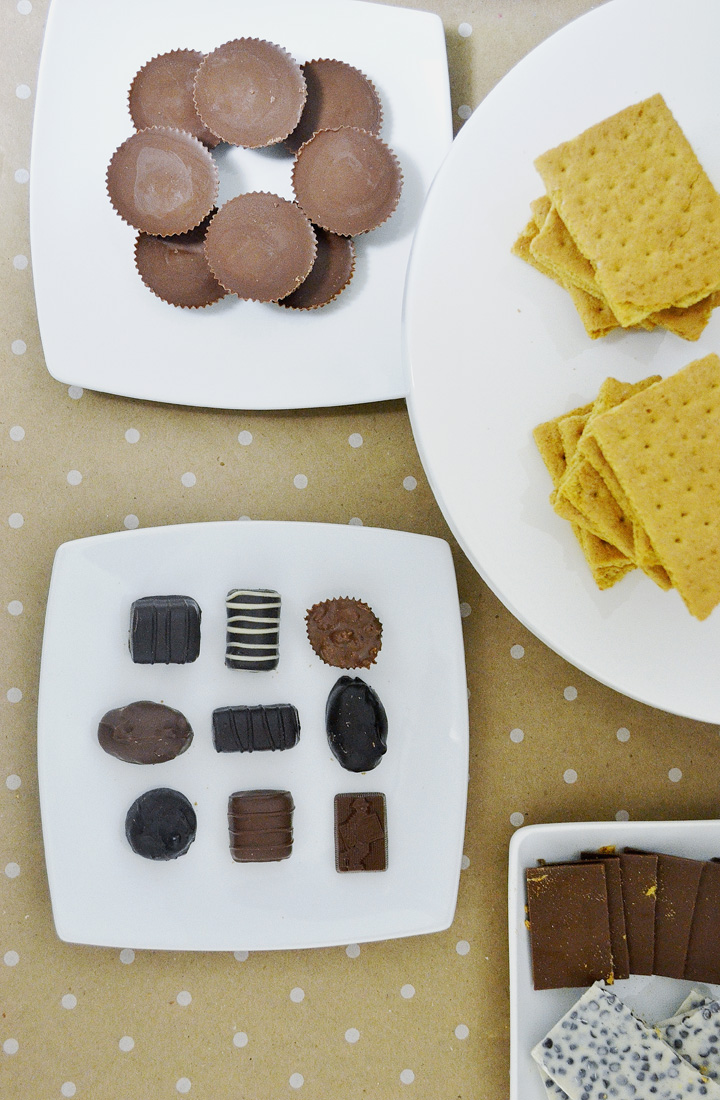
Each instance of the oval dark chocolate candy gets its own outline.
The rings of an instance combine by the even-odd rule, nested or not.
[[[126,815],[125,830],[129,844],[137,854],[152,860],[167,860],[174,859],[186,853],[196,836],[196,813],[188,800],[181,792],[168,788],[157,788],[146,792],[135,800]]]
[[[364,772],[374,769],[380,762],[387,749],[387,736],[388,728],[386,712],[376,692],[359,677],[341,676],[330,692],[326,706],[326,729],[331,750],[342,767],[353,772]]]
[[[154,764],[170,761],[188,749],[193,739],[193,731],[188,721],[182,713],[168,706],[150,701],[138,701],[107,712],[100,721],[98,729],[98,741],[105,751],[123,761],[138,764]]]

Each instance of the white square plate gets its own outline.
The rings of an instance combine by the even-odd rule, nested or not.
[[[59,937],[74,942],[159,949],[248,950],[325,946],[438,931],[451,924],[456,901],[464,828],[468,751],[467,695],[458,596],[449,545],[437,538],[387,530],[327,524],[245,521],[174,526],[98,536],[64,544],[57,550],[48,599],[40,681],[38,748],[42,824],[54,920]],[[383,622],[382,649],[370,670],[353,670],[376,690],[389,715],[388,751],[376,769],[363,775],[345,772],[329,750],[324,722],[327,694],[344,670],[328,667],[312,651],[305,633],[305,611],[315,603],[342,594],[365,599]],[[185,713],[195,733],[190,749],[174,760],[156,765],[131,765],[104,753],[97,741],[97,725],[105,711],[143,698],[165,703]],[[130,606],[137,597],[171,593],[194,596],[202,610],[200,655],[192,665],[134,665],[127,650]],[[290,789],[295,803],[293,853],[287,861],[267,864],[234,864],[229,851],[226,802],[232,791],[257,788]],[[282,599],[279,667],[274,672],[252,673],[225,668],[225,593],[234,586],[277,589]],[[125,812],[142,792],[163,785],[182,791],[197,809],[197,838],[185,856],[166,862],[147,860],[133,853],[124,835]],[[335,793],[380,791],[386,795],[389,856],[387,872],[339,874],[335,871],[333,809]],[[291,703],[299,709],[300,743],[282,752],[217,754],[212,745],[211,711],[221,705]]]
[[[511,1100],[546,1100],[547,1093],[530,1052],[580,996],[583,989],[566,989],[538,991],[533,989],[529,934],[525,925],[526,913],[525,869],[536,865],[537,860],[557,861],[579,858],[581,851],[609,845],[634,847],[698,859],[709,859],[720,854],[720,821],[690,821],[606,822],[543,824],[521,828],[511,838],[509,854],[509,932],[511,1043]],[[689,990],[699,984],[655,976],[632,976],[613,985],[613,991],[651,1024],[673,1015]],[[720,986],[698,986],[715,997],[720,996]]]
[[[39,73],[33,137],[30,206],[32,260],[40,330],[48,370],[58,380],[109,393],[187,405],[248,409],[313,407],[350,404],[405,396],[406,385],[401,358],[401,311],[405,274],[414,229],[431,181],[453,139],[444,28],[438,15],[352,0],[160,0],[99,4],[94,0],[52,0]],[[386,224],[357,240],[356,272],[349,288],[331,305],[308,313],[239,300],[233,296],[205,310],[177,309],[162,302],[143,285],[133,265],[135,232],[114,212],[106,192],[105,173],[113,152],[133,131],[126,98],[134,75],[153,56],[179,47],[207,52],[236,37],[260,37],[282,44],[299,62],[321,57],[340,58],[365,72],[374,81],[385,109],[381,136],[397,153],[405,179],[400,205]],[[291,156],[274,149],[258,151],[223,146],[217,156],[221,174],[220,202],[244,191],[267,190],[291,199]]]

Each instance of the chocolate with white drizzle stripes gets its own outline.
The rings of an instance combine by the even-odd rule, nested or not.
[[[637,1100],[694,1100],[699,1097],[720,1100],[720,1087],[681,1057],[654,1031],[643,1023],[619,998],[600,983],[594,983],[532,1051],[532,1057],[572,1100]]]
[[[277,668],[279,660],[279,625],[281,602],[280,594],[273,590],[252,590],[236,588],[230,591],[226,597],[227,627],[225,663],[227,667],[249,671],[263,671]]]

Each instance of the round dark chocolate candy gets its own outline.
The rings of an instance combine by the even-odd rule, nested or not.
[[[157,788],[146,792],[133,803],[126,816],[125,829],[128,841],[134,852],[146,858],[165,861],[176,858],[186,853],[196,836],[196,813],[188,800],[181,792],[168,788]]]
[[[173,759],[188,749],[193,739],[193,731],[188,721],[182,713],[166,705],[148,701],[137,701],[107,712],[100,721],[98,729],[98,741],[105,751],[123,761],[138,764],[153,764],[165,762]]]
[[[375,691],[359,677],[342,676],[330,691],[326,706],[326,729],[331,750],[342,767],[353,772],[364,772],[374,769],[380,762],[387,749],[388,722],[384,706]]]

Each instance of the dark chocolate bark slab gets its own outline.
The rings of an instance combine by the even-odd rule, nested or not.
[[[685,965],[684,977],[689,980],[713,984],[720,984],[720,863],[713,861],[704,862],[695,904]]]
[[[223,753],[284,750],[294,747],[299,740],[300,726],[297,709],[290,704],[256,705],[217,708],[213,713],[213,738],[216,751]]]
[[[335,795],[334,803],[336,870],[342,872],[383,871],[387,869],[387,837],[385,796],[381,793],[346,793]]]
[[[704,863],[697,860],[657,852],[657,894],[655,910],[655,938],[652,974],[677,978],[683,978],[695,903]]]
[[[606,855],[602,853],[583,853],[581,858],[599,860],[605,868],[613,964],[613,971],[615,980],[627,979],[631,972],[625,920],[620,863],[619,857]]]

